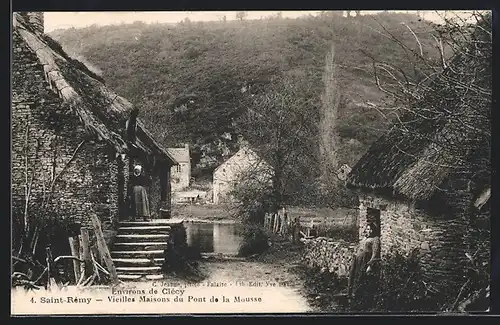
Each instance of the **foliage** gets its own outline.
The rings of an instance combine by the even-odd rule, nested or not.
[[[398,252],[392,252],[383,258],[381,265],[380,276],[377,287],[374,292],[369,292],[366,296],[372,295],[374,303],[370,306],[365,304],[367,302],[362,300],[354,302],[354,308],[364,305],[363,307],[378,311],[405,312],[428,311],[439,311],[440,307],[438,298],[440,297],[428,287],[419,264],[418,251],[414,250],[407,258]]]
[[[37,285],[45,285],[47,277],[40,277],[46,266],[44,262],[46,257],[46,247],[50,247],[54,257],[71,255],[68,241],[68,237],[74,235],[74,223],[69,220],[52,217],[38,217],[30,221],[29,231],[25,233],[21,232],[23,227],[17,220],[13,220],[13,238],[22,238],[23,244],[14,242],[12,254],[14,258],[12,268],[13,272],[19,272],[27,275],[27,279]],[[56,265],[62,269],[71,269],[70,261],[64,261]],[[67,278],[68,272],[64,272],[59,274],[63,282],[67,282],[71,279]],[[16,236],[19,233],[24,235]],[[13,285],[16,285],[14,280]]]
[[[366,66],[372,62],[359,52],[363,48],[376,57],[382,57],[407,69],[412,69],[411,64],[401,59],[403,50],[394,47],[392,41],[377,30],[381,28],[372,17],[364,16],[346,19],[333,14],[297,19],[276,18],[253,21],[187,22],[177,25],[145,24],[141,23],[54,31],[51,35],[71,54],[76,54],[97,66],[108,85],[140,108],[141,116],[157,138],[167,147],[179,143],[189,142],[193,150],[193,166],[208,174],[221,163],[223,150],[227,149],[231,152],[237,151],[235,120],[246,112],[241,102],[251,95],[265,95],[273,90],[273,78],[288,75],[297,76],[303,92],[302,98],[309,98],[319,101],[321,96],[324,58],[333,43],[336,49],[335,57],[338,64],[338,81],[345,94],[345,102],[339,106],[340,134],[346,140],[355,138],[365,146],[373,141],[384,127],[384,122],[371,107],[366,107],[359,99],[383,105],[383,97],[374,84]],[[424,49],[430,57],[432,53],[426,33],[430,26],[413,15],[395,14],[384,14],[379,17],[393,33],[401,35],[405,42],[411,42],[413,37],[401,22],[408,24],[421,36]],[[351,142],[345,141],[342,151],[352,155],[342,162],[352,164],[362,152],[362,148],[351,149]],[[315,119],[316,113],[304,117]]]
[[[187,239],[186,228],[183,226],[173,227],[173,228],[170,234],[168,247],[164,252],[165,261],[162,267],[164,272],[172,273],[172,272],[180,276],[188,278],[198,278],[203,277],[199,270],[197,262],[201,257],[200,252],[188,246]]]
[[[352,243],[357,243],[359,239],[358,228],[351,225],[335,224],[320,224],[314,227],[314,232],[316,237],[326,237],[334,239],[343,240]]]
[[[241,235],[242,235],[242,241],[239,247],[238,256],[242,256],[244,257],[262,253],[269,248],[269,238],[267,234],[263,228],[259,225],[253,224],[246,224],[243,228]]]
[[[231,196],[235,199],[235,203],[231,207],[233,216],[245,223],[253,223],[262,224],[264,219],[264,214],[275,206],[277,205],[272,195],[272,188],[267,184],[243,182],[238,182],[238,183],[230,193]]]
[[[318,175],[314,166],[318,166],[317,154],[318,150],[317,142],[318,106],[319,102],[314,99],[312,85],[305,89],[299,82],[300,78],[291,76],[284,76],[273,79],[273,83],[265,93],[245,98],[244,104],[247,112],[238,119],[236,123],[238,130],[248,141],[266,165],[270,167],[270,183],[273,199],[277,206],[284,204],[293,204],[295,199],[301,196],[300,187],[305,183],[312,182]],[[259,171],[254,171],[254,177],[258,177]]]

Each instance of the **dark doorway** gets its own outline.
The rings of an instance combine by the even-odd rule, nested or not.
[[[119,219],[124,218],[124,216],[128,213],[127,208],[126,195],[125,180],[124,169],[125,165],[120,156],[117,160],[118,170],[117,178],[118,194],[118,203],[119,213],[118,217]]]
[[[376,225],[377,229],[377,234],[375,235],[380,236],[381,234],[381,224],[380,217],[381,213],[379,209],[369,208],[367,208],[367,214],[366,219],[367,217],[367,223],[372,223]]]

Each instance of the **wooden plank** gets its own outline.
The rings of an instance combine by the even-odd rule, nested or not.
[[[69,243],[71,251],[72,256],[77,257],[75,258],[80,258],[79,251],[79,246],[78,237],[69,237]],[[73,260],[73,266],[75,279],[75,283],[77,283],[79,279],[81,274],[80,269],[80,265],[81,263],[75,260]]]
[[[81,240],[82,252],[82,258],[84,261],[84,270],[85,278],[89,277],[93,272],[92,262],[90,252],[90,239],[89,232],[88,228],[82,226],[81,231],[81,236],[82,242]]]
[[[112,284],[116,284],[119,282],[116,269],[113,262],[108,248],[103,235],[100,221],[99,221],[98,217],[95,213],[91,213],[91,218],[95,233],[98,247],[101,256],[102,256],[110,274]]]
[[[80,260],[84,260],[83,255],[83,240],[81,235],[78,235],[79,249],[79,258]],[[84,274],[84,270],[85,266],[84,263],[80,263],[80,275]]]
[[[47,288],[50,292],[56,286],[59,290],[61,287],[56,279],[58,276],[54,261],[50,247],[46,247],[46,255],[47,273],[48,279],[47,284]]]

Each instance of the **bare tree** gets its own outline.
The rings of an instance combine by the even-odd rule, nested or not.
[[[300,196],[300,187],[306,183],[309,176],[313,179],[316,175],[307,175],[314,171],[318,163],[317,156],[316,129],[319,118],[314,118],[318,111],[317,107],[320,103],[314,102],[315,98],[311,93],[315,90],[311,87],[305,89],[300,87],[300,82],[289,76],[271,82],[272,88],[261,94],[249,95],[245,104],[247,113],[242,116],[238,123],[239,132],[244,136],[260,156],[272,170],[272,178],[270,183],[265,183],[270,189],[270,199],[274,208],[286,202],[291,202]]]
[[[235,16],[236,16],[236,19],[242,21],[248,16],[248,13],[245,11],[238,11]]]
[[[413,70],[409,73],[402,68],[374,57],[370,53],[364,53],[372,59],[373,75],[379,89],[393,99],[397,109],[389,113],[378,111],[383,115],[395,121],[403,121],[403,115],[412,115],[415,122],[426,120],[437,124],[448,122],[448,129],[462,135],[462,141],[453,141],[444,137],[436,144],[439,149],[458,153],[451,160],[459,163],[465,141],[469,141],[466,148],[471,149],[480,143],[488,144],[491,137],[491,130],[488,126],[491,120],[491,63],[492,59],[491,40],[491,16],[480,12],[473,12],[471,16],[472,24],[457,16],[453,18],[444,18],[445,24],[436,26],[434,36],[437,59],[429,58],[420,39],[410,26],[405,25],[414,36],[415,44],[405,44],[380,23],[382,33],[393,40],[396,45],[402,48]],[[412,132],[407,121],[399,125],[406,132]],[[489,169],[490,163],[486,162],[483,167],[476,167]],[[415,133],[415,137],[425,137],[426,135]]]
[[[395,109],[389,112],[375,107],[383,116],[394,122],[393,129],[404,135],[411,135],[415,141],[425,141],[430,144],[428,150],[430,159],[423,161],[420,167],[425,171],[427,167],[439,165],[440,170],[459,172],[468,182],[464,191],[469,198],[481,191],[490,187],[491,165],[491,130],[492,82],[492,13],[476,11],[465,17],[454,14],[441,15],[444,24],[436,25],[432,35],[434,40],[435,58],[426,53],[429,49],[411,27],[406,25],[407,30],[414,36],[414,44],[406,44],[378,21],[381,33],[393,40],[395,45],[402,49],[412,69],[408,70],[365,53],[372,61],[374,80],[380,90],[393,99]],[[489,273],[488,266],[489,228],[481,226],[477,223],[471,223],[470,232],[475,234],[469,246],[477,252],[467,257],[471,260],[471,268],[475,271],[470,273],[451,305],[450,309],[461,308],[481,292],[486,292],[483,286]],[[474,210],[472,204],[466,199],[455,204],[465,207],[461,213],[468,219],[475,220],[482,218],[489,219],[489,213],[480,213]],[[396,149],[410,157],[412,153],[396,145]],[[432,177],[431,173],[425,172],[423,177]],[[434,188],[445,193],[446,189]],[[438,133],[432,131],[439,129],[444,131]],[[422,131],[422,125],[426,126],[426,131]]]

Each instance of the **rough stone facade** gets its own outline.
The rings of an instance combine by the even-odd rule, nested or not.
[[[114,230],[114,226],[119,214],[118,166],[114,153],[106,144],[89,137],[79,120],[50,88],[45,77],[45,73],[34,52],[21,41],[15,31],[13,35],[12,110],[12,203],[14,220],[22,220],[25,213],[27,188],[31,189],[28,202],[28,213],[34,218],[43,212],[38,210],[46,200],[48,210],[52,215],[86,225],[91,225],[89,214],[92,208],[100,218],[105,236],[111,238]]]
[[[425,278],[437,288],[441,289],[453,284],[460,283],[463,276],[459,266],[467,262],[466,252],[473,254],[468,248],[467,236],[468,222],[466,218],[447,218],[431,216],[422,210],[416,208],[415,204],[406,202],[386,199],[379,196],[366,194],[360,196],[359,214],[360,234],[361,239],[363,229],[367,222],[367,209],[372,208],[380,211],[381,258],[396,251],[408,257],[412,251],[416,250]]]
[[[307,266],[311,268],[319,268],[323,271],[327,271],[334,274],[339,278],[348,278],[349,270],[355,250],[355,244],[324,237],[319,237],[317,238],[304,240],[305,248],[302,262]]]

